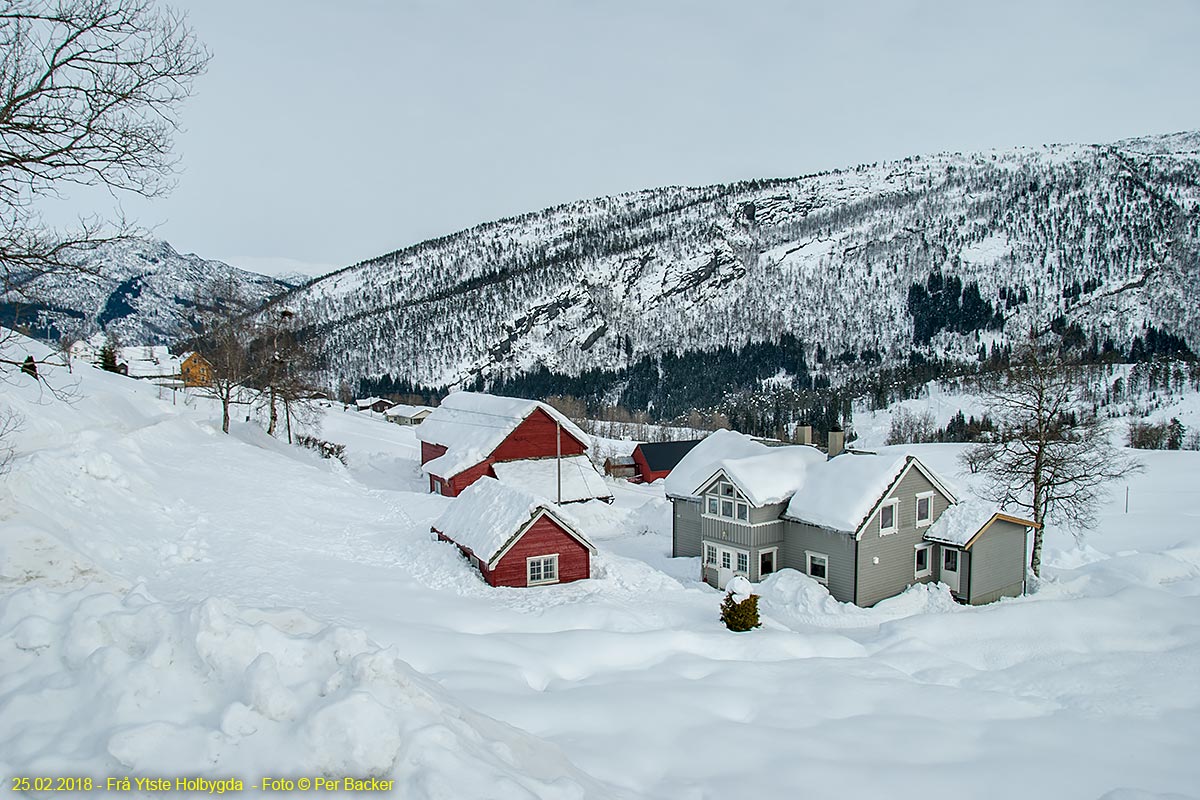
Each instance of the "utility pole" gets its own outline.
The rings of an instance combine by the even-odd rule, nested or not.
[[[562,481],[561,458],[561,423],[556,419],[556,455],[557,477],[557,504],[562,505]]]

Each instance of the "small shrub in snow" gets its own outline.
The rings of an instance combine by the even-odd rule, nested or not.
[[[731,589],[726,595],[721,606],[721,620],[729,630],[737,632],[748,631],[761,625],[758,610],[758,595],[751,594],[744,599],[738,600]]]
[[[322,440],[316,437],[302,434],[297,436],[295,440],[298,445],[318,452],[325,459],[336,459],[345,465],[347,464],[345,454],[345,445]]]

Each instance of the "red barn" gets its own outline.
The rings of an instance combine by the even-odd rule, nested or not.
[[[555,506],[528,493],[485,477],[475,482],[450,504],[449,508],[431,527],[440,539],[453,543],[479,570],[486,582],[493,586],[522,587],[570,582],[590,577],[590,562],[595,549],[562,511]]]
[[[431,491],[454,497],[481,477],[497,477],[492,465],[499,462],[555,457],[560,451],[563,456],[583,455],[588,449],[590,438],[567,418],[551,407],[538,401],[467,392],[456,392],[446,397],[439,406],[417,429],[417,437],[421,442],[422,469],[429,477]]]
[[[674,468],[701,440],[680,441],[638,444],[632,455],[640,480],[647,483],[667,477]]]

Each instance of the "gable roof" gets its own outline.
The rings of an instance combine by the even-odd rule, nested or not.
[[[953,505],[944,511],[927,531],[923,537],[927,540],[952,545],[968,549],[983,532],[997,519],[1011,522],[1028,527],[1036,527],[1036,522],[995,510],[991,505],[972,499]]]
[[[667,442],[640,443],[635,450],[640,451],[647,464],[648,469],[653,472],[673,470],[682,458],[703,440],[696,439]]]
[[[722,474],[732,482],[753,506],[760,507],[788,500],[806,481],[811,467],[825,464],[827,456],[811,444],[779,447],[768,447],[766,452],[741,458],[721,460],[717,471],[694,489],[698,493],[708,486],[714,478]]]
[[[355,400],[355,403],[359,409],[367,408],[381,402],[388,403],[390,408],[393,404],[392,402],[383,398],[373,396],[366,398],[359,398]]]
[[[559,458],[543,458],[494,463],[492,467],[501,483],[527,491],[554,502],[558,494]],[[587,456],[580,455],[561,458],[562,495],[561,503],[569,503],[597,499],[611,499],[613,495],[602,477],[598,474]]]
[[[417,429],[417,440],[446,447],[446,454],[424,465],[423,471],[445,477],[452,477],[468,467],[481,463],[503,442],[505,438],[532,414],[540,409],[561,425],[563,432],[580,442],[585,448],[590,447],[591,438],[566,417],[550,406],[538,401],[470,392],[456,392],[447,396]]]
[[[718,430],[710,434],[687,453],[665,479],[664,489],[668,497],[693,500],[699,498],[697,493],[701,486],[701,482],[714,475],[723,460],[741,458],[765,453],[772,448],[738,432],[730,430]]]
[[[894,451],[873,455],[846,453],[827,461],[823,466],[810,470],[809,478],[792,497],[784,514],[788,518],[830,529],[851,533],[857,532],[897,481],[910,469],[917,469],[952,503],[956,502],[955,496],[940,479],[914,456],[906,454],[897,455]]]
[[[490,477],[483,477],[473,483],[449,504],[449,508],[434,522],[432,527],[458,544],[470,549],[476,557],[490,566],[528,527],[542,513],[549,515],[570,535],[594,553],[595,547],[578,532],[575,520],[553,504],[528,492],[504,484]]]
[[[433,413],[434,408],[427,406],[396,403],[384,412],[384,415],[390,417],[396,416],[413,417],[423,412]]]

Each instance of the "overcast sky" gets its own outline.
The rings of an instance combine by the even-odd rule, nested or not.
[[[168,199],[122,206],[180,250],[268,271],[298,266],[334,268],[485,221],[586,197],[669,184],[702,184],[756,177],[787,176],[919,153],[1066,142],[1096,142],[1200,127],[1200,1],[985,2],[740,2],[699,0],[652,2],[381,0],[176,0],[214,57],[186,106],[176,149],[183,162],[178,187]]]

